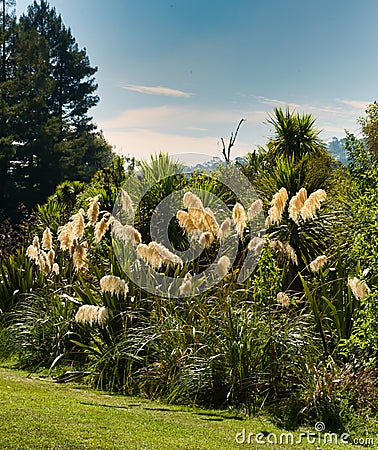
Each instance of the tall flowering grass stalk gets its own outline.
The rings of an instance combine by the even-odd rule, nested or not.
[[[231,233],[232,227],[232,223],[230,218],[229,217],[225,219],[220,226],[218,234],[218,238],[221,240],[227,238],[227,236]]]
[[[100,327],[104,327],[107,319],[109,318],[109,310],[105,307],[101,307],[93,305],[82,305],[78,310],[75,316],[75,323],[88,324],[91,326],[98,324]]]
[[[236,203],[233,208],[232,212],[232,216],[234,224],[235,224],[236,230],[239,236],[242,237],[245,229],[247,225],[247,215],[244,208],[240,203]]]
[[[263,210],[263,203],[261,199],[259,199],[252,203],[247,212],[247,217],[249,221],[251,221],[255,219]]]
[[[100,281],[100,285],[102,292],[107,292],[113,295],[126,297],[129,291],[128,284],[122,279],[116,276],[111,275],[107,275],[102,277]]]
[[[89,207],[87,211],[87,215],[89,222],[89,224],[94,225],[97,221],[100,210],[99,200],[99,196],[98,195],[90,199],[90,202]]]
[[[42,241],[42,246],[40,243],[39,237],[35,236],[32,244],[28,246],[26,252],[26,256],[38,267],[39,271],[45,275],[48,275],[52,272],[59,275],[59,268],[58,264],[54,262],[55,258],[55,252],[52,248],[53,242],[51,233],[48,228],[44,230]]]
[[[136,245],[141,244],[142,240],[140,232],[133,227],[129,225],[124,225],[118,220],[114,219],[112,222],[112,232],[115,237],[120,240],[126,243],[131,243],[132,245]]]
[[[269,226],[275,224],[279,225],[282,219],[283,212],[285,208],[288,198],[288,194],[286,188],[282,187],[273,197],[271,203],[271,207],[268,211],[268,216],[266,220],[266,226]]]
[[[366,283],[356,277],[354,277],[348,279],[348,285],[350,288],[353,294],[357,300],[361,300],[365,298],[365,297],[371,293],[370,289]]]
[[[193,208],[197,209],[202,210],[204,209],[203,204],[199,197],[191,192],[186,192],[183,197],[183,203],[185,208]]]
[[[327,256],[323,255],[319,256],[314,260],[309,265],[311,272],[315,273],[319,271],[323,266],[327,264],[328,260]]]
[[[121,206],[123,211],[125,211],[127,216],[130,217],[134,216],[134,211],[132,201],[128,193],[123,189],[121,189],[120,198],[121,196]]]
[[[316,218],[316,214],[317,210],[321,208],[321,204],[326,198],[326,193],[323,189],[319,189],[312,193],[307,199],[300,210],[300,215],[304,221]]]
[[[289,217],[298,225],[299,225],[299,221],[301,209],[302,209],[307,199],[307,192],[305,188],[301,188],[296,195],[291,198],[288,209]]]
[[[230,259],[226,256],[225,255],[221,257],[220,257],[216,265],[215,270],[216,274],[218,275],[220,279],[224,278],[227,274],[231,265]]]
[[[85,214],[84,210],[80,209],[78,212],[71,217],[71,220],[73,224],[73,232],[75,236],[76,239],[81,239],[84,235],[85,226],[84,215]]]
[[[44,248],[46,250],[51,250],[52,246],[52,236],[51,232],[49,228],[46,228],[43,233],[42,240],[42,248]]]
[[[183,262],[181,258],[171,252],[165,247],[161,244],[153,241],[148,244],[139,244],[137,247],[137,255],[141,258],[147,263],[154,269],[158,270],[164,266],[168,267],[172,266],[173,267],[178,265],[183,267]]]

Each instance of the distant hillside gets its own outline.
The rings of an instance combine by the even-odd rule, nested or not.
[[[346,152],[344,146],[345,140],[344,138],[340,139],[339,139],[333,136],[332,141],[328,142],[327,147],[328,149],[333,155],[336,159],[345,164],[348,164]]]
[[[336,159],[344,164],[348,164],[346,152],[344,148],[345,138],[339,139],[334,136],[330,142],[326,143],[326,147]],[[192,172],[197,170],[206,171],[210,171],[216,168],[220,163],[224,163],[224,159],[220,157],[215,156],[204,163],[200,163],[191,165],[184,165],[184,172]],[[241,163],[243,162],[243,157],[236,157],[235,160]]]

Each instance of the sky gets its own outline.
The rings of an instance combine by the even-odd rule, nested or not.
[[[274,132],[267,122],[275,107],[289,107],[301,113],[312,113],[323,141],[345,137],[345,129],[359,134],[357,118],[363,115],[367,105],[377,99],[378,77],[377,34],[378,0],[98,0],[50,0],[50,5],[60,13],[66,26],[71,28],[80,48],[86,48],[91,64],[98,67],[96,78],[100,102],[90,113],[110,144],[121,154],[145,158],[150,154],[161,151],[173,154],[192,153],[221,156],[221,136],[227,142],[241,118],[245,119],[232,152],[232,157],[241,156],[261,145],[265,145]],[[31,1],[17,0],[17,15],[24,13]]]

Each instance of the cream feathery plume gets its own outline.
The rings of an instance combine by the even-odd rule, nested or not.
[[[183,199],[183,203],[185,208],[190,209],[188,208],[204,209],[203,206],[202,202],[198,196],[189,191],[184,194]]]
[[[288,198],[288,194],[286,188],[282,187],[278,192],[274,194],[271,203],[271,207],[268,211],[268,216],[266,220],[266,226],[269,226],[275,224],[279,225],[281,221],[283,212],[287,202]]]
[[[102,292],[107,292],[113,295],[122,296],[126,297],[127,293],[129,292],[129,288],[127,283],[122,279],[116,276],[110,275],[103,276],[100,281],[100,284]]]
[[[87,257],[88,248],[88,244],[85,240],[84,242],[80,244],[76,244],[75,248],[74,249],[72,259],[73,257],[73,262],[74,266],[77,271],[82,270],[82,271],[87,269],[88,267],[87,262],[86,264],[85,260]]]
[[[216,220],[215,216],[213,212],[210,208],[205,208],[204,211],[203,215],[203,219],[202,219],[204,227],[204,231],[206,231],[211,232],[214,236],[218,236],[219,228],[219,226]]]
[[[52,246],[52,236],[51,232],[49,228],[46,228],[43,233],[42,240],[42,248],[44,248],[46,250],[51,250]]]
[[[221,279],[225,277],[226,273],[227,274],[231,264],[230,260],[227,256],[223,255],[217,262],[215,270],[217,274]]]
[[[109,227],[109,221],[104,218],[106,217],[103,217],[100,221],[96,223],[94,232],[95,242],[95,243],[99,243],[105,234]]]
[[[40,249],[40,244],[38,236],[35,236],[33,240],[33,244],[32,244],[36,249],[39,253]]]
[[[162,260],[159,254],[159,260],[157,260],[151,261],[152,252],[150,252],[150,249],[148,245],[142,243],[137,246],[137,253],[138,257],[142,259],[151,266],[155,269],[159,269],[160,268],[162,264]]]
[[[218,237],[220,240],[224,239],[231,233],[232,225],[231,219],[228,216],[222,223],[219,229],[218,236]]]
[[[113,233],[118,239],[122,240],[126,243],[130,243],[134,245],[136,245],[142,242],[142,240],[140,232],[131,226],[129,225],[123,225],[117,220],[113,220],[112,223],[112,229]]]
[[[183,281],[179,289],[179,294],[182,295],[187,295],[192,293],[193,287],[191,279],[192,279],[192,275],[189,273],[188,272],[185,276]]]
[[[60,271],[60,269],[58,263],[54,263],[52,266],[52,270],[51,270],[55,275],[59,275]]]
[[[94,225],[97,221],[100,210],[99,203],[99,197],[98,195],[90,199],[90,203],[89,207],[87,211],[87,215],[90,224]]]
[[[64,251],[65,250],[69,250],[70,252],[73,246],[74,246],[74,242],[76,238],[74,231],[74,226],[73,222],[68,222],[63,226],[59,227],[58,231],[58,235],[57,238],[60,243],[60,249]]]
[[[289,212],[289,216],[298,226],[299,222],[300,212],[304,204],[307,199],[307,192],[305,188],[301,188],[296,195],[292,197],[289,203],[288,212]]]
[[[27,247],[26,254],[30,260],[34,261],[37,265],[38,263],[39,252],[37,249],[34,245],[31,245]]]
[[[42,254],[40,253],[39,252],[38,258],[37,265],[42,273],[45,273],[46,269],[45,260]]]
[[[193,207],[188,207],[188,212],[190,219],[192,222],[195,230],[205,231],[204,228],[204,221],[203,223],[204,217],[204,210],[199,208]]]
[[[202,247],[206,248],[210,247],[214,240],[214,236],[212,232],[206,231],[201,234],[199,239],[199,243]]]
[[[71,217],[71,220],[73,224],[73,231],[76,239],[80,239],[83,237],[84,233],[85,226],[84,217],[84,210],[80,209],[78,212]]]
[[[307,199],[304,203],[300,211],[301,216],[304,221],[316,218],[316,211],[321,208],[321,204],[326,198],[326,193],[323,189],[319,189],[312,193]]]
[[[326,264],[327,264],[328,259],[327,256],[323,255],[322,255],[320,256],[319,256],[309,264],[310,269],[313,273],[317,272]]]
[[[247,215],[244,208],[240,203],[236,203],[233,208],[232,212],[232,216],[234,223],[236,227],[236,230],[239,236],[242,237],[245,228],[247,224]]]
[[[288,243],[286,243],[285,246],[285,250],[286,254],[290,257],[291,260],[294,265],[298,265],[298,258],[296,253],[293,247]]]
[[[102,308],[101,306],[97,312],[97,321],[99,326],[103,328],[106,322],[109,318],[110,314],[109,315],[109,310],[108,308],[103,306]]]
[[[78,310],[75,316],[76,323],[80,323],[92,325],[97,324],[103,328],[105,321],[109,316],[107,308],[93,305],[82,305]]]
[[[121,189],[121,204],[122,210],[126,212],[127,216],[131,217],[134,216],[134,211],[131,198],[130,197],[128,193],[123,189]]]
[[[165,246],[154,241],[152,241],[149,245],[161,256],[163,260],[163,264],[167,264],[165,265],[170,266],[178,265],[182,267],[183,266],[183,262],[181,258],[176,255],[168,250]]]
[[[265,239],[255,236],[250,241],[247,248],[252,251],[256,255],[260,254],[266,242]]]
[[[39,267],[42,273],[43,273],[46,275],[50,273],[51,269],[51,265],[48,258],[47,254],[43,251],[41,251],[39,255],[38,264]]]
[[[290,304],[290,299],[287,294],[283,292],[279,292],[277,295],[277,302],[281,304],[284,307],[288,307]]]
[[[55,252],[52,248],[48,253],[47,255],[49,262],[51,266],[54,264],[55,256]]]
[[[361,300],[367,296],[371,292],[370,289],[366,283],[360,280],[356,277],[354,277],[348,279],[348,285],[350,288],[353,294],[357,300]]]
[[[183,266],[182,260],[176,255],[171,252],[164,246],[152,240],[148,245],[144,244],[139,244],[137,248],[137,254],[154,269],[160,269],[164,265],[170,266],[177,265]]]
[[[192,220],[188,212],[181,210],[180,210],[176,213],[176,217],[178,221],[181,228],[188,234],[190,234],[197,229]]]
[[[251,221],[259,214],[263,211],[263,203],[261,199],[257,199],[259,200],[254,201],[247,211],[247,217],[249,221]]]

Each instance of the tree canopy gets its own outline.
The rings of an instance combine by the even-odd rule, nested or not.
[[[29,207],[43,200],[54,191],[57,184],[66,179],[89,180],[98,167],[107,164],[112,156],[111,148],[97,130],[88,111],[98,103],[99,98],[96,94],[97,86],[94,76],[98,69],[91,65],[85,49],[80,49],[70,29],[65,26],[60,15],[44,0],[36,1],[28,7],[27,13],[16,20],[12,11],[13,1],[2,0],[2,16],[0,84],[0,208],[11,214],[15,205],[22,203]]]

